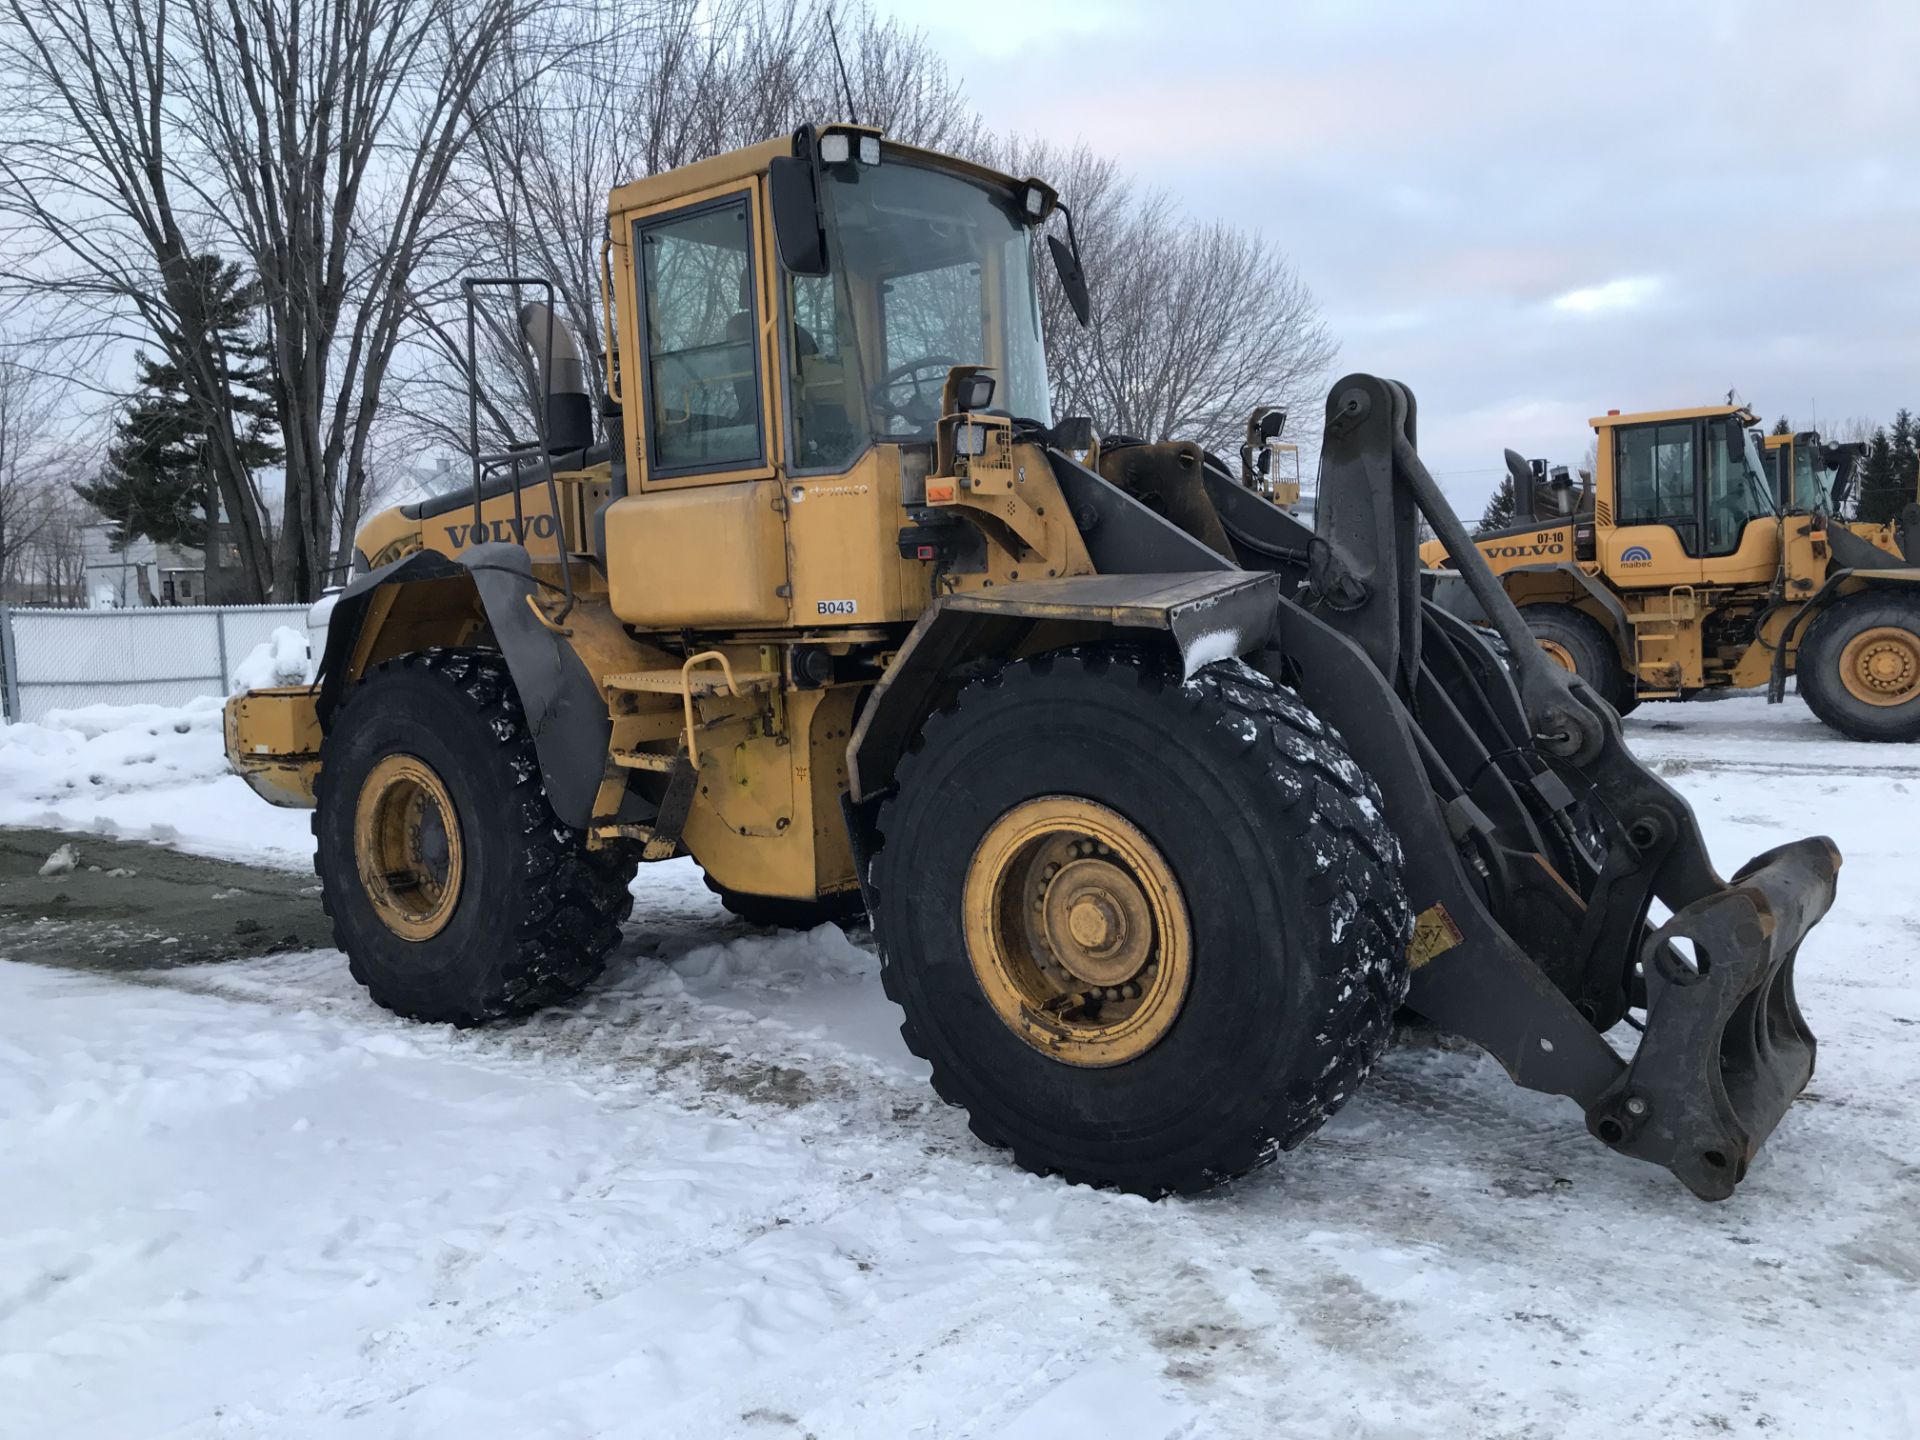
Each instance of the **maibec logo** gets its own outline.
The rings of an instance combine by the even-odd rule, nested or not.
[[[1630,565],[1641,564],[1651,564],[1653,558],[1650,551],[1646,547],[1639,545],[1632,545],[1623,550],[1620,557],[1621,563]]]

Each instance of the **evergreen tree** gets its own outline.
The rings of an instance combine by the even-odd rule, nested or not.
[[[1855,519],[1870,523],[1888,523],[1896,517],[1903,506],[1913,498],[1914,479],[1910,468],[1904,477],[1898,472],[1895,461],[1893,440],[1885,427],[1879,427],[1868,443],[1860,468],[1860,477],[1856,489]]]
[[[110,522],[116,550],[138,536],[163,544],[206,548],[213,479],[206,460],[208,427],[174,366],[137,355],[137,386],[117,420],[105,463],[96,479],[73,487]],[[190,261],[208,325],[217,335],[242,456],[251,471],[276,464],[285,456],[277,438],[266,342],[258,337],[259,281],[245,278],[239,264],[223,264],[217,256],[196,256]]]
[[[1499,485],[1487,503],[1477,529],[1482,534],[1504,528],[1513,524],[1515,516],[1515,500],[1512,475],[1504,472]]]
[[[1896,414],[1890,433],[1891,486],[1901,494],[1894,513],[1905,504],[1915,500],[1917,479],[1920,475],[1920,424],[1909,409],[1902,407]]]
[[[1784,436],[1794,434],[1793,429],[1788,417],[1782,416],[1775,423],[1770,433],[1774,436]]]

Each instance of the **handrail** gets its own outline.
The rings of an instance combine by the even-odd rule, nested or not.
[[[541,365],[541,396],[534,410],[538,452],[546,458],[546,483],[565,600],[553,623],[561,626],[576,604],[565,524],[555,479],[548,418],[552,395],[554,342],[557,325],[555,285],[545,278],[513,276],[467,276],[461,281],[466,310],[467,378],[469,393],[469,433],[473,498],[473,534],[483,534],[482,483],[483,459],[480,451],[477,340],[477,290],[506,288],[511,290],[518,322],[518,298],[523,287],[533,287],[545,292],[547,341]],[[523,502],[519,480],[524,452],[517,447],[507,453],[513,472],[515,534],[525,537]]]
[[[718,662],[724,676],[730,694],[737,698],[741,694],[727,657],[720,650],[707,650],[690,655],[681,666],[681,687],[683,702],[686,740],[690,762],[697,771],[700,762],[695,733],[695,720],[691,682],[691,673],[695,666],[710,662]]]

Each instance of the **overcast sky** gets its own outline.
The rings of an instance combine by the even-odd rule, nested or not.
[[[1139,177],[1168,189],[1193,213],[1257,227],[1288,252],[1322,303],[1341,348],[1337,371],[1368,370],[1408,382],[1421,400],[1421,450],[1463,510],[1476,510],[1499,473],[1501,447],[1578,463],[1601,411],[1715,403],[1732,387],[1769,419],[1786,412],[1799,426],[1920,406],[1920,3],[1428,4],[1100,0],[877,0],[933,36],[994,128],[1088,142],[1121,155]]]

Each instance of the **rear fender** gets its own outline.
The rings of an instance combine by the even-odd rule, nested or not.
[[[485,627],[506,661],[527,716],[551,804],[562,822],[580,829],[588,824],[606,763],[612,720],[600,689],[570,639],[542,622],[532,603],[540,588],[525,546],[491,542],[466,549],[457,558],[423,550],[356,579],[341,594],[332,611],[318,681],[317,718],[324,731],[351,685],[374,663],[410,651],[468,642]]]

